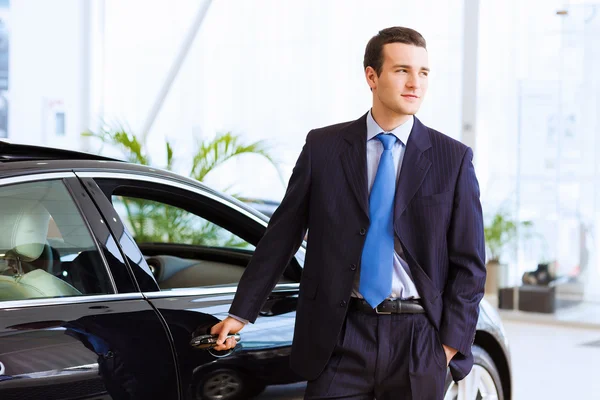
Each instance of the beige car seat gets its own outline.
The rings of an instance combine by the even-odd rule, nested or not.
[[[39,201],[6,197],[0,198],[0,250],[1,255],[0,259],[3,275],[0,275],[0,300],[17,300],[33,298],[80,295],[79,291],[67,283],[42,269],[36,269],[25,273],[21,264],[38,260],[46,248],[46,244],[50,215]]]

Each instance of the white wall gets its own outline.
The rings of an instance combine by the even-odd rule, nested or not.
[[[10,20],[9,104],[9,139],[20,142],[75,148],[79,147],[79,134],[87,126],[86,109],[89,100],[84,92],[85,84],[85,55],[84,12],[87,2],[76,0],[19,0],[10,2],[9,16]],[[54,111],[64,111],[66,118],[66,135],[62,137],[54,136],[55,128],[53,115]]]
[[[428,42],[432,70],[430,91],[419,117],[426,123],[455,137],[460,135],[460,104],[462,48],[462,0],[412,2],[404,1],[324,1],[231,0],[213,2],[189,54],[149,135],[156,162],[163,160],[162,142],[165,136],[176,142],[180,172],[186,173],[191,149],[198,138],[212,138],[217,132],[232,131],[249,141],[268,139],[274,146],[273,151],[281,161],[286,182],[308,131],[312,128],[357,118],[369,109],[370,95],[363,76],[362,60],[365,44],[381,28],[396,25],[405,25],[421,31]],[[164,1],[110,1],[106,2],[105,49],[105,116],[107,120],[125,122],[135,131],[140,129],[198,7],[197,1],[180,1],[167,5]],[[221,189],[233,185],[233,191],[251,196],[276,199],[282,196],[284,188],[273,169],[260,159],[247,157],[228,165],[208,181]],[[140,18],[139,8],[144,8],[144,17]]]

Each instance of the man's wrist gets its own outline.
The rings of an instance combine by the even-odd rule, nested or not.
[[[244,324],[245,325],[246,325],[250,322],[247,320],[232,314],[228,314],[228,316]]]

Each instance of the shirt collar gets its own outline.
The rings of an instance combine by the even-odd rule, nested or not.
[[[411,116],[406,122],[389,132],[393,134],[406,146],[411,131],[414,124],[414,116]],[[372,115],[371,110],[369,110],[366,121],[367,129],[367,141],[372,139],[380,133],[385,132],[377,123],[374,119]]]

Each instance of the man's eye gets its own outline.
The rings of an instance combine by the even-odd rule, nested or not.
[[[400,70],[396,70],[396,72],[403,72],[403,73],[408,71],[405,69],[398,69]]]

